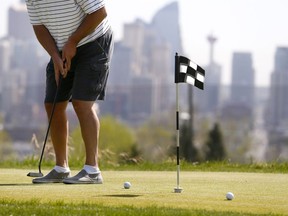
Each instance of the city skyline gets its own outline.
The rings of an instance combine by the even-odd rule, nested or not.
[[[130,22],[125,22],[123,29],[123,37],[119,37],[115,45],[115,50],[109,86],[109,99],[98,106],[102,115],[111,114],[134,125],[140,124],[153,116],[158,116],[164,112],[170,112],[175,105],[173,78],[174,67],[172,58],[177,50],[182,50],[179,28],[179,4],[176,0],[166,4],[153,15],[151,21],[146,21],[142,19],[134,19]],[[278,120],[272,114],[279,110],[279,104],[283,110],[287,110],[286,104],[272,103],[276,107],[266,107],[270,93],[281,84],[277,80],[286,81],[280,74],[287,75],[287,47],[276,48],[276,53],[273,57],[273,77],[280,77],[272,82],[270,88],[254,88],[254,61],[252,52],[233,50],[231,54],[233,67],[231,73],[233,78],[230,86],[220,84],[220,79],[222,72],[222,66],[218,59],[215,42],[219,37],[213,33],[206,36],[205,41],[208,45],[207,53],[209,63],[202,63],[207,73],[205,91],[195,92],[195,109],[197,113],[193,121],[200,122],[204,119],[212,123],[216,120],[222,123],[224,139],[233,144],[229,151],[234,153],[237,147],[254,145],[258,148],[266,148],[267,144],[276,146],[287,139],[280,134],[270,132],[267,141],[266,136],[266,129],[271,126],[269,120]],[[45,73],[38,73],[44,70],[48,56],[39,53],[40,46],[35,39],[29,40],[34,36],[26,11],[13,8],[9,12],[9,32],[7,37],[2,38],[0,46],[1,74],[1,80],[8,80],[12,82],[3,82],[1,89],[1,110],[4,117],[4,128],[12,134],[15,140],[27,140],[31,135],[31,130],[38,130],[42,127],[45,116],[41,108],[44,87]],[[259,144],[253,134],[258,130],[263,131],[262,142]],[[251,148],[249,153],[259,159],[264,159],[265,155],[259,154]],[[182,91],[183,107],[187,107],[186,91]],[[284,124],[276,125],[286,129],[288,119],[282,117]],[[286,94],[279,92],[274,96],[270,94],[270,100]],[[268,124],[264,124],[264,116],[272,116],[268,119]],[[269,153],[269,158],[276,156]],[[185,49],[180,55],[187,53]],[[119,80],[119,76],[126,78]],[[283,98],[278,101],[287,101]],[[277,73],[281,68],[281,74]],[[29,128],[25,125],[29,122]]]
[[[208,0],[198,1],[178,0],[180,12],[180,22],[184,51],[189,57],[201,65],[207,65],[209,60],[209,45],[206,39],[209,34],[215,35],[218,39],[215,48],[215,61],[221,65],[223,75],[222,80],[223,84],[231,84],[232,56],[234,52],[251,52],[253,60],[255,72],[255,82],[257,86],[269,86],[270,82],[270,77],[274,67],[274,56],[278,46],[288,46],[288,29],[283,27],[279,24],[282,20],[286,20],[288,16],[285,10],[288,5],[288,1],[282,0],[235,0],[231,1],[227,0],[217,0],[219,1]],[[174,0],[159,0],[155,1],[149,0],[140,0],[136,1],[130,0],[124,0],[122,1],[107,1],[107,8],[117,41],[122,38],[123,27],[125,23],[131,22],[138,18],[150,23],[154,14],[160,9]],[[7,32],[7,20],[8,8],[15,3],[20,2],[20,0],[4,0],[0,12],[1,23],[0,24],[0,37],[3,37]],[[122,5],[129,5],[134,10],[128,10]]]

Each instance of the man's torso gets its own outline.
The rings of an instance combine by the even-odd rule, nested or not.
[[[45,25],[54,39],[59,50],[61,50],[65,43],[68,39],[71,34],[76,31],[76,30],[82,22],[86,15],[96,11],[105,6],[104,0],[26,0],[26,3],[30,18],[31,25]],[[92,41],[101,36],[109,29],[110,25],[107,16],[93,32],[84,38],[79,42],[78,46],[85,44]]]

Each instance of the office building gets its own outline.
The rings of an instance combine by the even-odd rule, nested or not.
[[[32,26],[31,26],[25,3],[21,2],[21,3],[16,4],[9,8],[8,17],[8,36],[9,38],[25,40],[29,40],[34,39],[35,41],[35,37]]]

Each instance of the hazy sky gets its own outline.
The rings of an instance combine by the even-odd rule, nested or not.
[[[215,46],[215,61],[222,66],[222,79],[224,83],[230,83],[231,75],[231,67],[232,53],[238,51],[251,52],[253,56],[253,64],[256,74],[256,85],[268,85],[270,81],[270,75],[273,69],[274,63],[274,56],[277,46],[288,46],[288,27],[286,23],[288,19],[288,0],[178,0],[180,8],[180,21],[183,44],[185,55],[204,67],[208,63],[209,55],[209,47],[206,37],[211,33],[216,36],[218,40]],[[117,40],[122,38],[123,23],[133,22],[136,18],[140,18],[150,23],[152,16],[161,8],[174,0],[106,0],[110,18]],[[0,36],[4,36],[6,32],[7,14],[8,6],[20,0],[2,0],[0,11]]]

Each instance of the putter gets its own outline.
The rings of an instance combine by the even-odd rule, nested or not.
[[[45,148],[46,146],[47,139],[48,137],[51,124],[55,109],[57,99],[59,92],[60,87],[62,80],[62,75],[60,75],[58,86],[56,92],[54,99],[51,113],[50,117],[46,134],[42,149],[40,158],[39,162],[38,167],[39,172],[29,172],[27,175],[27,176],[32,177],[42,177],[43,175],[43,173],[41,171],[41,165]]]

